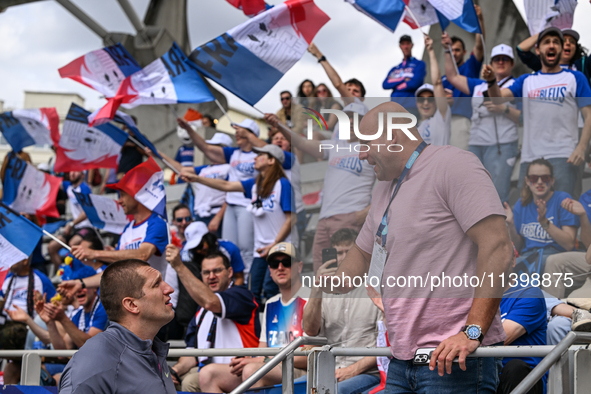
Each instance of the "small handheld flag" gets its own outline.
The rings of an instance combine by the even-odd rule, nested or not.
[[[16,110],[0,114],[0,131],[11,146],[15,152],[19,152],[25,147],[33,145],[52,145],[51,132],[57,132],[59,129],[59,117],[55,108],[41,108],[37,109],[28,109]]]
[[[29,257],[39,242],[43,234],[42,230],[36,225],[25,218],[4,204],[0,202],[0,270],[4,271],[13,265]]]
[[[129,221],[122,208],[116,201],[110,198],[93,194],[86,194],[74,192],[76,198],[93,226],[99,229],[116,234],[121,234]]]

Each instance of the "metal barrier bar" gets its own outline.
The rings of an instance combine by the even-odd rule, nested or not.
[[[557,344],[554,348],[521,382],[512,392],[512,394],[523,394],[528,392],[536,383],[550,368],[550,367],[556,363],[575,341],[582,341],[587,343],[591,343],[591,333],[578,332],[570,331],[562,341]]]
[[[300,345],[323,345],[327,343],[327,339],[322,337],[306,337],[300,336],[288,345],[286,346],[274,357],[247,379],[240,384],[236,389],[231,392],[231,394],[242,394],[247,390],[288,356],[292,354]],[[291,384],[292,392],[293,394],[293,363],[291,363],[292,371],[292,379]]]

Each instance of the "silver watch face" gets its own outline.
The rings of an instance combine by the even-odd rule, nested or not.
[[[467,336],[471,339],[476,340],[480,337],[481,333],[481,331],[477,326],[473,325],[468,327],[467,326],[466,332]]]

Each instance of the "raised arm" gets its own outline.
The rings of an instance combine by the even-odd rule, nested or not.
[[[585,153],[589,144],[591,137],[591,106],[585,106],[580,109],[584,119],[584,123],[581,136],[579,142],[567,162],[571,163],[576,166],[583,164],[585,161]]]
[[[445,74],[449,82],[457,89],[463,93],[469,95],[470,91],[466,77],[457,73],[456,68],[454,65],[455,61],[450,51],[446,50],[444,51],[445,65]],[[442,44],[443,48],[451,48],[451,39],[445,31],[442,35]],[[434,54],[435,64],[438,70],[437,64],[437,60]],[[433,61],[430,53],[430,62],[433,63]],[[433,65],[431,65],[431,72],[433,72]]]
[[[346,105],[354,100],[354,96],[350,93],[339,75],[329,62],[324,57],[324,60],[320,61],[324,56],[316,46],[314,43],[311,43],[308,49],[309,52],[319,60],[326,73],[334,87],[338,90]]]
[[[198,147],[204,154],[207,158],[216,163],[224,163],[226,162],[223,150],[223,148],[219,146],[207,144],[204,138],[199,135],[189,124],[189,123],[182,118],[176,118],[179,126],[186,130],[194,145]]]
[[[487,82],[488,86],[488,93],[491,98],[493,103],[497,105],[505,102],[510,101],[514,98],[513,92],[509,89],[506,88],[500,89],[498,85],[497,86],[496,76],[491,66],[486,64],[483,67],[481,74],[482,78]]]
[[[474,55],[476,59],[480,62],[482,62],[484,58],[484,51],[483,40],[485,37],[485,28],[484,21],[481,8],[480,6],[475,4],[474,6],[478,19],[482,33],[482,35],[478,33],[475,36],[475,44],[473,50]]]
[[[437,108],[445,120],[446,113],[448,109],[447,101],[441,78],[440,72],[437,60],[435,53],[433,49],[433,40],[429,36],[425,36],[425,46],[428,52],[429,56],[430,70],[431,74],[431,78],[434,89],[434,95],[437,107]]]
[[[296,133],[293,132],[288,128],[284,125],[279,126],[279,120],[275,114],[266,113],[265,116],[266,121],[270,126],[275,127],[289,140],[292,146],[305,152],[317,159],[324,159],[324,154],[320,150],[321,145],[321,141],[315,140],[309,140],[304,138]]]
[[[184,167],[181,171],[181,178],[186,182],[196,182],[215,189],[226,192],[245,192],[241,182],[235,182],[227,181],[220,179],[215,179],[203,177],[196,175],[193,167]]]
[[[537,41],[539,34],[535,34],[527,38],[519,44],[518,44],[517,48],[522,51],[525,52],[529,52],[535,45]]]

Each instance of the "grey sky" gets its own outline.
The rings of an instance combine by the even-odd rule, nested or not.
[[[5,107],[22,108],[25,90],[38,91],[77,92],[86,99],[87,108],[95,109],[105,103],[97,92],[68,79],[60,79],[57,69],[87,52],[102,47],[101,40],[54,1],[49,0],[10,8],[0,15],[0,75],[0,100],[5,101]],[[316,0],[316,4],[332,18],[320,31],[314,41],[344,79],[355,77],[363,82],[367,90],[367,95],[376,97],[389,96],[389,92],[381,88],[382,81],[391,67],[403,60],[397,42],[401,34],[411,34],[415,43],[414,53],[418,58],[423,49],[421,33],[401,22],[394,35],[341,0]],[[224,0],[188,0],[188,16],[191,47],[195,48],[248,19],[240,11],[235,9]],[[279,91],[290,90],[295,94],[298,85],[304,78],[310,78],[316,83],[329,82],[322,68],[310,54],[306,54],[256,106],[264,111],[276,111],[279,107]],[[133,29],[116,0],[73,0],[76,4],[108,30],[133,33]],[[591,27],[583,16],[591,14],[591,6],[588,0],[580,0],[575,15],[574,29],[580,33],[582,45],[591,49]],[[248,105],[221,88],[232,106],[256,114]],[[143,18],[149,0],[130,0],[138,14]],[[523,11],[523,0],[515,0],[516,5]],[[281,0],[267,0],[271,4],[279,4]]]

